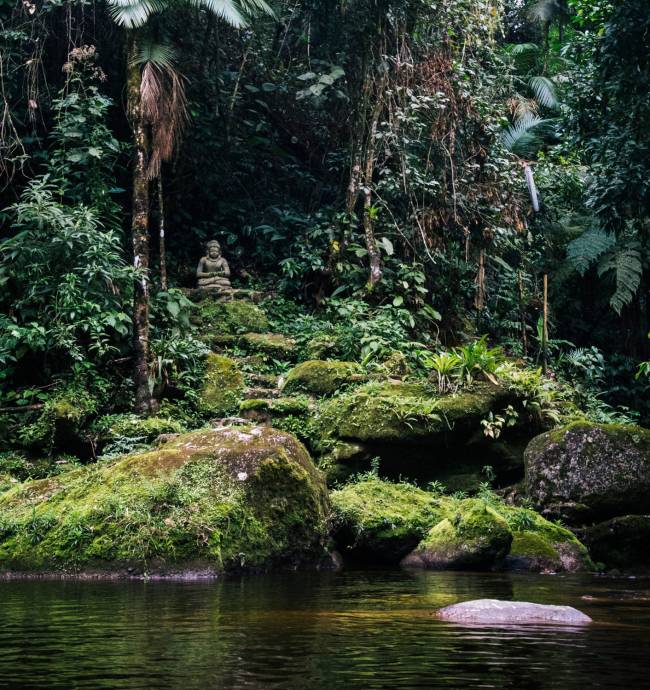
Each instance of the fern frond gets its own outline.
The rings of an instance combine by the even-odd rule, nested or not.
[[[639,288],[643,272],[641,246],[639,242],[632,242],[605,256],[598,266],[598,277],[614,274],[616,285],[616,291],[610,300],[610,304],[616,313],[620,315],[624,307],[631,303]]]
[[[567,259],[570,264],[580,275],[584,275],[591,266],[601,257],[613,248],[616,242],[615,236],[598,227],[587,230],[579,237],[569,243],[567,247]]]

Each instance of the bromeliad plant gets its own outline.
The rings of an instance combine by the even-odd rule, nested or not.
[[[498,367],[504,361],[505,356],[501,347],[489,348],[487,342],[487,336],[483,336],[477,341],[468,345],[457,348],[454,351],[459,360],[458,371],[458,378],[463,383],[471,383],[480,375],[495,384],[497,383],[496,372]]]

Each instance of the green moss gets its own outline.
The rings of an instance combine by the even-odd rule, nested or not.
[[[228,302],[221,302],[207,298],[197,305],[197,311],[193,319],[194,323],[200,328],[200,332],[204,337],[217,336],[232,336],[250,332],[261,333],[268,331],[269,327],[268,319],[264,311],[257,305],[251,302],[243,300],[236,300]]]
[[[120,415],[108,415],[101,418],[93,425],[94,430],[98,433],[102,441],[111,442],[121,439],[137,440],[146,443],[151,443],[159,436],[163,434],[176,434],[185,431],[183,425],[178,421],[165,417],[140,417],[134,414],[122,414]]]
[[[346,551],[368,559],[396,563],[418,543],[426,532],[439,518],[438,504],[434,496],[410,484],[395,484],[371,477],[332,492],[333,523],[337,541]]]
[[[204,384],[199,397],[199,405],[202,412],[217,415],[226,415],[234,413],[238,410],[241,398],[245,387],[243,374],[235,361],[227,357],[211,353],[207,356],[204,380]]]
[[[322,419],[324,434],[346,439],[354,439],[362,441],[421,441],[431,439],[448,432],[463,433],[480,429],[480,420],[486,417],[490,411],[502,408],[509,395],[505,390],[488,384],[476,384],[472,389],[455,395],[439,396],[431,388],[420,385],[400,383],[382,384],[371,383],[333,399],[323,410]]]
[[[292,359],[295,354],[296,346],[294,341],[280,334],[264,333],[245,333],[239,340],[239,345],[249,352],[260,353],[271,356],[278,359]]]
[[[54,479],[20,484],[0,494],[0,568],[20,570],[109,570],[133,567],[139,571],[162,570],[180,563],[200,563],[216,572],[244,568],[263,568],[322,557],[329,509],[325,485],[303,446],[292,436],[272,429],[245,427],[194,432],[180,437],[160,449],[69,472]]]
[[[365,378],[364,370],[357,363],[347,362],[314,360],[301,363],[288,373],[283,389],[288,393],[302,391],[312,395],[321,396],[326,396],[334,393],[345,384],[362,382]]]
[[[509,555],[520,558],[540,558],[552,561],[559,561],[559,554],[550,541],[541,534],[536,532],[525,531],[513,534],[513,541]]]
[[[424,567],[432,569],[492,569],[503,561],[508,553],[513,538],[507,523],[493,508],[480,499],[468,499],[454,505],[453,502],[441,505],[446,516],[432,528],[413,553],[405,559],[404,565],[412,567]]]

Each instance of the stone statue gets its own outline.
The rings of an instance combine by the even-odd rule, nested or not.
[[[221,248],[218,241],[212,240],[206,244],[206,255],[200,259],[197,269],[198,289],[218,293],[232,293],[232,286],[230,280],[230,269],[227,261],[221,254]]]

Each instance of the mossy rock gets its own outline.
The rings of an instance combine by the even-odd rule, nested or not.
[[[650,512],[650,430],[631,425],[602,425],[580,422],[541,435],[532,440],[525,452],[526,480],[527,493],[538,508],[560,516],[574,524],[606,519],[625,514]]]
[[[363,369],[359,364],[348,362],[313,360],[301,363],[289,372],[284,383],[284,389],[285,393],[304,392],[316,396],[326,396],[331,395],[344,385],[352,383],[359,383],[364,381],[366,377]]]
[[[247,300],[238,300],[222,302],[208,298],[198,303],[196,312],[191,319],[199,328],[199,332],[204,339],[209,340],[212,336],[218,339],[226,336],[234,336],[249,332],[262,333],[269,330],[269,323],[266,313],[257,305]]]
[[[593,559],[603,564],[607,569],[636,570],[640,569],[646,574],[650,569],[650,515],[624,515],[587,528],[584,532],[584,540],[588,547]]]
[[[320,454],[317,465],[325,474],[328,486],[338,486],[348,481],[355,475],[368,468],[369,464],[373,457],[372,451],[363,444],[343,441],[329,441],[325,448],[319,448]]]
[[[253,399],[243,401],[240,405],[240,413],[244,414],[252,412],[266,412],[280,416],[291,415],[300,415],[308,413],[310,409],[310,404],[308,399],[304,397],[286,397],[288,398],[270,399]]]
[[[570,572],[593,570],[594,566],[583,544],[567,529],[550,522],[532,510],[504,504],[494,493],[483,498],[463,499],[431,493],[410,484],[389,482],[370,475],[331,493],[335,537],[344,554],[370,562],[397,563],[413,549],[412,557],[404,561],[405,566],[458,569],[472,568],[489,570],[502,565],[515,570]]]
[[[475,432],[480,429],[480,422],[492,411],[500,410],[511,401],[511,394],[499,387],[488,384],[475,384],[472,389],[453,395],[439,396],[428,386],[404,383],[392,383],[384,384],[370,383],[333,399],[323,410],[322,419],[324,434],[339,438],[378,443],[427,443],[455,435],[466,439],[468,432]]]
[[[272,567],[319,563],[325,555],[329,502],[323,478],[313,465],[303,445],[292,435],[269,428],[243,427],[199,431],[184,435],[155,450],[133,455],[67,472],[55,478],[19,484],[0,495],[0,570],[8,571],[112,572],[116,574],[181,571],[188,568],[214,574],[243,569],[265,570]]]
[[[468,499],[446,510],[448,515],[434,526],[411,554],[402,560],[402,566],[408,568],[422,568],[440,570],[493,570],[502,564],[509,551],[513,538],[512,534],[505,519],[490,506],[480,499]]]
[[[349,485],[340,490],[332,492],[333,524],[335,538],[343,553],[365,561],[397,564],[407,553],[417,545],[428,530],[439,518],[438,504],[434,496],[410,484],[394,484],[373,477]]]
[[[238,343],[240,347],[251,353],[259,353],[270,356],[277,359],[288,360],[292,360],[296,354],[296,345],[294,341],[281,334],[271,333],[246,333],[239,338]]]
[[[244,376],[237,362],[227,357],[212,353],[207,356],[204,378],[204,383],[199,396],[199,407],[202,412],[218,416],[222,416],[235,413],[238,409],[245,387]]]
[[[122,439],[135,440],[144,443],[150,443],[156,440],[162,434],[179,434],[185,431],[183,425],[178,421],[164,417],[140,417],[134,414],[122,414],[120,415],[110,415],[100,418],[92,427],[97,430],[100,442],[107,443]]]

